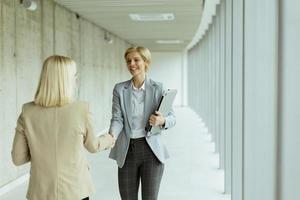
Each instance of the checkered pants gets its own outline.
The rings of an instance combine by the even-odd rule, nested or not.
[[[119,190],[122,200],[138,200],[138,190],[140,181],[141,179],[142,191],[142,200],[157,200],[160,184],[164,169],[164,165],[155,156],[144,138],[139,138],[137,139],[131,139],[129,148],[125,162],[124,166],[118,169],[118,176]]]

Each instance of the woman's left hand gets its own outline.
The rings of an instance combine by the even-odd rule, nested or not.
[[[150,117],[149,121],[150,125],[155,126],[163,126],[165,123],[165,119],[160,112],[156,111],[155,110],[155,114],[152,114]]]

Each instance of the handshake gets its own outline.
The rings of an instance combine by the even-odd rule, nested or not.
[[[100,141],[100,146],[101,146],[103,147],[99,147],[104,150],[105,150],[113,148],[115,144],[116,139],[113,134],[109,133],[106,133],[104,134],[99,137]]]

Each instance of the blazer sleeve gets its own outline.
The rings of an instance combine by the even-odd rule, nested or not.
[[[175,126],[176,122],[176,119],[173,108],[172,109],[168,114],[169,115],[165,116],[165,124],[162,128],[162,129],[167,130],[167,129],[172,127]]]
[[[114,135],[116,139],[122,130],[124,125],[123,122],[123,117],[120,102],[121,101],[119,92],[116,85],[113,90],[112,108],[112,115],[109,131],[109,133],[115,134]]]
[[[95,135],[93,124],[92,113],[90,112],[88,104],[87,103],[86,118],[86,130],[83,136],[84,136],[84,147],[91,153],[95,153],[106,149],[109,148],[112,143],[112,141],[111,136],[110,136],[107,134],[102,135],[98,137],[96,136]]]
[[[23,110],[17,121],[17,126],[15,130],[15,134],[14,138],[13,143],[11,154],[13,163],[17,166],[24,164],[30,161],[31,159],[31,157],[27,139],[25,133],[25,127],[23,115]]]

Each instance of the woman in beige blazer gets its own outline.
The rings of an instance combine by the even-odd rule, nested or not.
[[[18,119],[12,150],[12,159],[15,165],[21,165],[28,162],[31,162],[29,187],[27,193],[27,199],[32,200],[76,200],[87,199],[95,191],[92,181],[87,160],[84,156],[83,145],[89,152],[94,153],[114,146],[114,138],[108,134],[96,137],[92,126],[88,103],[80,101],[75,101],[73,98],[76,82],[76,64],[72,59],[62,56],[51,56],[45,60],[42,71],[34,102],[27,103],[23,105],[22,112]]]

